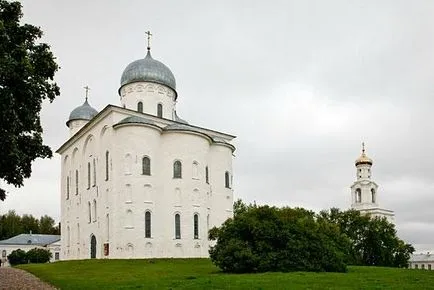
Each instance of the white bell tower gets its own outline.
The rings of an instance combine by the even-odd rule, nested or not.
[[[360,157],[355,161],[356,171],[356,180],[351,187],[351,191],[352,201],[351,208],[360,211],[360,212],[369,214],[375,217],[386,217],[389,221],[394,222],[394,212],[390,210],[383,209],[379,207],[377,189],[378,191],[378,186],[371,178],[372,173],[371,168],[374,162],[365,154],[365,146],[362,142],[362,153]]]

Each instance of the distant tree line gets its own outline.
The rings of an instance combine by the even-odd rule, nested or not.
[[[24,214],[21,216],[17,214],[14,210],[10,210],[9,212],[3,215],[0,215],[0,240],[7,239],[20,234],[26,233],[30,233],[30,230],[34,234],[55,234],[59,235],[60,233],[59,225],[55,223],[55,220],[51,217],[47,215],[41,216],[39,219],[30,214]]]
[[[209,238],[216,241],[215,245],[210,248],[210,259],[225,272],[241,273],[275,271],[306,271],[329,272],[347,272],[347,265],[381,266],[394,267],[407,267],[410,254],[414,252],[414,248],[397,237],[395,226],[384,218],[372,218],[355,210],[341,211],[335,208],[317,213],[301,208],[258,206],[254,204],[246,205],[240,199],[234,203],[234,217],[225,221],[221,227],[210,229]]]

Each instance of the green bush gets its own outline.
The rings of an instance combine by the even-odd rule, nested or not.
[[[49,261],[52,256],[52,254],[49,250],[40,248],[35,248],[26,252],[20,249],[15,250],[11,252],[11,253],[8,257],[9,262],[12,266],[20,264],[35,263],[45,263]]]
[[[12,251],[8,256],[8,260],[10,264],[10,265],[14,266],[15,265],[28,263],[27,262],[26,252],[20,249],[19,249]]]
[[[27,259],[29,262],[30,263],[45,263],[49,261],[52,256],[52,254],[49,250],[40,248],[35,248],[30,250],[26,253]]]
[[[303,209],[281,208],[254,205],[237,210],[233,219],[229,219],[219,228],[215,228],[210,231],[210,239],[218,241],[210,250],[210,256],[212,261],[225,272],[241,273],[254,272],[279,271],[285,272],[292,271],[322,271],[346,272],[345,253],[350,241],[339,231],[339,227],[324,220],[317,221],[314,213]]]

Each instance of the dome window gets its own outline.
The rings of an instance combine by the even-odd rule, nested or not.
[[[162,104],[158,104],[157,107],[157,115],[159,118],[163,118],[163,106]]]
[[[143,113],[143,103],[142,102],[138,102],[137,107],[137,111],[141,113]]]

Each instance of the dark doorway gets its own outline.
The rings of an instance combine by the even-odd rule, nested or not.
[[[91,241],[90,245],[91,243],[90,254],[90,258],[96,258],[96,244],[97,246],[96,237],[93,235],[91,235]]]

